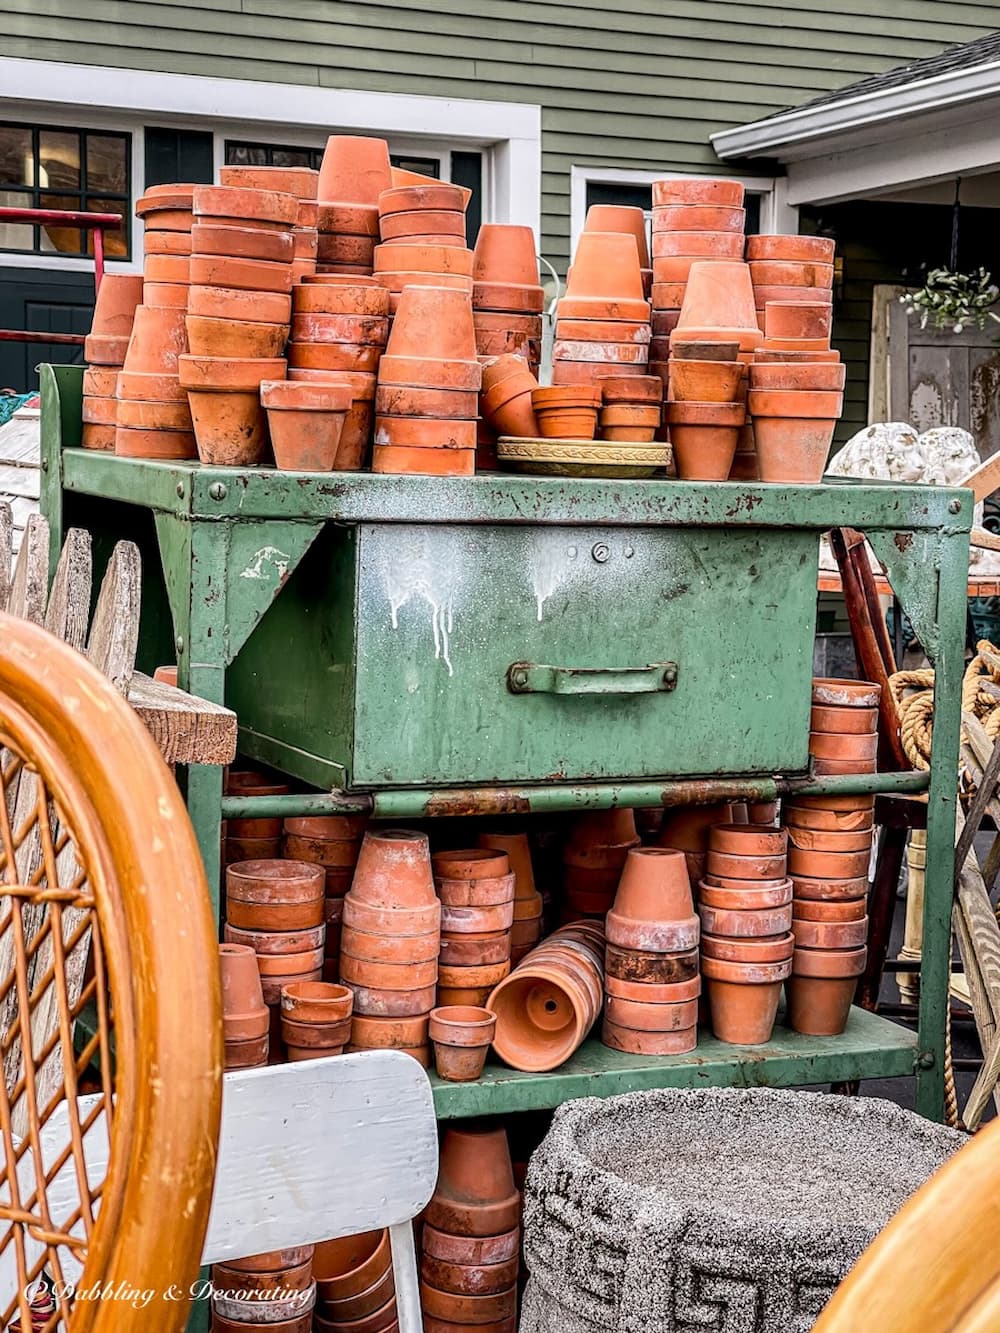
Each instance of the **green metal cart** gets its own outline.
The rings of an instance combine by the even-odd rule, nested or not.
[[[369,811],[379,818],[512,814],[777,797],[785,793],[928,792],[927,870],[918,1034],[856,1009],[843,1037],[809,1038],[781,1028],[765,1048],[734,1048],[703,1036],[691,1055],[651,1059],[616,1053],[591,1040],[555,1074],[526,1075],[491,1065],[475,1085],[434,1084],[441,1118],[552,1107],[571,1097],[659,1086],[801,1084],[917,1074],[917,1108],[937,1119],[942,1113],[956,790],[971,492],[885,484],[797,486],[571,479],[488,474],[466,479],[241,470],[126,460],[80,449],[81,370],[42,366],[43,507],[51,526],[54,561],[67,525],[87,526],[99,549],[124,535],[138,541],[145,557],[141,668],[176,659],[181,687],[237,710],[241,751],[319,789],[316,795],[223,799],[220,768],[191,768],[186,800],[218,896],[220,820],[228,816]],[[866,532],[937,672],[931,772],[812,777],[807,747],[819,534],[842,525]]]

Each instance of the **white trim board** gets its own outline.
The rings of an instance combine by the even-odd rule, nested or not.
[[[483,156],[493,220],[531,226],[539,235],[541,168],[541,109],[539,105],[361,91],[292,84],[194,76],[0,57],[0,114],[13,116],[12,105],[17,103],[23,116],[41,116],[45,108],[68,107],[78,121],[91,112],[128,113],[141,117],[143,122],[183,123],[192,128],[230,127],[230,133],[280,135],[286,127],[383,135],[401,147],[415,141],[435,140],[450,147],[476,147],[491,150]]]
[[[661,179],[699,179],[699,173],[679,171],[666,167],[653,171],[635,170],[586,165],[573,165],[570,170],[571,182],[571,246],[574,251],[585,221],[587,184],[594,183],[647,185]],[[743,175],[729,177],[727,173],[727,179],[741,180],[747,192],[761,195],[761,229],[764,234],[798,233],[798,209],[791,206],[786,197],[786,182],[783,177]]]

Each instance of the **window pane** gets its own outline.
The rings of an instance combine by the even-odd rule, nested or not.
[[[226,143],[226,165],[247,166],[268,166],[268,155],[267,150],[264,146],[241,143],[230,142]]]
[[[309,167],[311,163],[311,153],[309,149],[288,148],[274,147],[271,152],[271,165],[284,168],[297,167]]]
[[[31,134],[30,129],[0,126],[0,185],[31,185],[33,181],[33,168]]]
[[[394,154],[390,156],[392,165],[400,169],[432,177],[436,179],[440,179],[440,159],[420,158],[411,157],[403,155]]]
[[[102,213],[116,213],[122,216],[122,220],[118,228],[104,230],[105,253],[108,258],[128,258],[128,230],[129,209],[119,200],[105,199],[89,196],[86,203],[86,211]],[[88,254],[93,254],[93,233],[86,234]]]
[[[10,223],[0,223],[0,248],[30,250],[34,249],[34,229],[32,224]],[[32,193],[13,190],[0,190],[0,207],[31,207],[33,202]]]
[[[86,138],[87,156],[87,186],[89,191],[125,195],[127,187],[126,140],[120,136],[88,134]]]
[[[58,223],[42,225],[40,229],[40,250],[44,253],[82,254],[83,235],[80,229]],[[80,198],[75,196],[64,196],[42,193],[40,197],[39,206],[44,209],[57,209],[78,211],[82,208]]]
[[[78,191],[80,187],[80,135],[75,133],[42,129],[39,134],[39,178],[37,183],[40,188],[65,191]]]

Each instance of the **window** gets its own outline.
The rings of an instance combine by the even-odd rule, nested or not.
[[[130,155],[131,135],[107,131],[64,129],[52,126],[0,123],[0,202],[1,206],[117,213],[123,217],[120,227],[105,232],[105,254],[110,258],[128,258],[131,215]],[[25,253],[52,254],[81,257],[93,253],[92,233],[74,227],[0,222],[0,250]]]
[[[315,169],[320,168],[324,147],[287,146],[226,140],[225,148],[226,165],[264,167],[309,167]],[[412,157],[404,154],[392,154],[390,161],[398,168],[438,178],[441,174],[441,163],[439,158]]]

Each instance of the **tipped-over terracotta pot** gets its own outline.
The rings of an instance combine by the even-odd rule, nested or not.
[[[436,1066],[439,1076],[449,1081],[467,1082],[476,1080],[481,1074],[496,1025],[496,1016],[487,1009],[469,1006],[445,1006],[430,1011],[429,1036],[434,1049]]]

